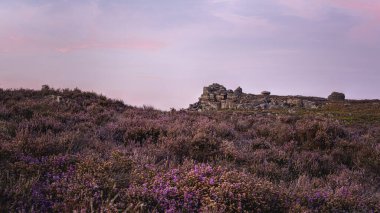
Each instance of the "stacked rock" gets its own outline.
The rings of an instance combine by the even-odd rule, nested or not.
[[[321,105],[326,102],[326,99],[313,97],[291,96],[279,96],[271,95],[271,92],[267,91],[261,92],[261,95],[248,94],[244,93],[241,87],[239,87],[234,90],[227,89],[222,85],[215,83],[203,88],[203,92],[197,103],[190,105],[189,110],[196,111],[223,110],[252,110],[273,109],[296,108],[303,108],[312,109],[317,108]],[[344,100],[344,94],[340,94],[332,93],[332,99],[337,100]]]

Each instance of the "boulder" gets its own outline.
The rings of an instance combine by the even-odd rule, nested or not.
[[[264,104],[260,104],[259,107],[262,109],[267,109],[269,105],[266,103],[262,103]]]
[[[331,101],[344,101],[345,99],[345,94],[343,93],[337,92],[333,92],[328,96],[328,100]]]
[[[44,91],[50,90],[50,87],[47,85],[42,85],[41,90]]]
[[[234,94],[238,96],[240,96],[243,92],[241,87],[237,87],[239,88],[235,89]]]
[[[262,91],[261,93],[262,95],[269,96],[271,93],[268,91]]]

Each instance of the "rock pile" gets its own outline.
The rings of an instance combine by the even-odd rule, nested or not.
[[[235,91],[229,90],[227,90],[224,86],[215,83],[211,85],[203,88],[203,93],[199,99],[199,102],[190,106],[190,108],[196,109],[209,110],[217,110],[229,108],[233,108],[236,101],[240,98],[243,93],[241,88],[239,86]]]
[[[233,91],[234,90],[227,89],[222,85],[215,83],[203,89],[203,93],[199,99],[199,101],[189,106],[189,110],[197,111],[220,110],[228,109],[245,110],[273,109],[296,108],[305,108],[310,109],[317,108],[323,104],[327,99],[321,98],[310,97],[296,96],[277,96],[273,95],[268,91],[264,91],[259,95],[249,94],[243,93],[242,87],[239,87]]]

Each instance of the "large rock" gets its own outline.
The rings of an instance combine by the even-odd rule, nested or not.
[[[328,100],[331,101],[344,101],[345,99],[345,94],[343,93],[337,92],[333,92],[328,96]]]
[[[242,88],[241,87],[237,87],[239,88],[235,89],[234,94],[238,96],[239,96],[243,94]]]

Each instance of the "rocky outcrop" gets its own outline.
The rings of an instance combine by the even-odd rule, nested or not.
[[[331,101],[344,101],[345,99],[345,95],[346,94],[337,92],[333,92],[328,96],[328,100]]]
[[[243,89],[239,87],[234,90],[227,89],[222,85],[215,83],[211,85],[203,88],[203,93],[199,99],[199,101],[189,106],[189,110],[197,111],[220,110],[230,109],[239,110],[249,110],[272,109],[301,108],[310,109],[314,109],[319,107],[325,103],[327,99],[314,97],[294,96],[277,96],[273,95],[268,91],[263,91],[260,95],[249,94],[243,93]]]

